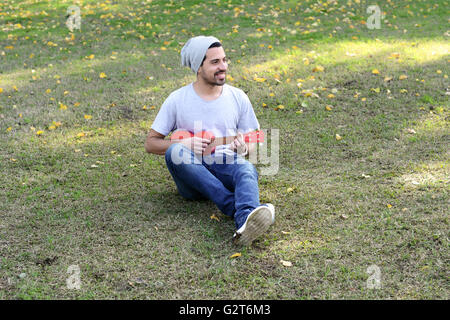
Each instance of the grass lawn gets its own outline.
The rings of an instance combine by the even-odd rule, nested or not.
[[[0,299],[449,299],[449,71],[450,67],[448,0],[376,1],[384,15],[379,29],[368,29],[367,1],[343,0],[311,1],[176,1],[150,0],[62,1],[0,1]],[[214,35],[222,41],[230,61],[228,83],[243,89],[248,94],[263,130],[279,129],[279,171],[274,175],[260,175],[261,201],[274,203],[278,219],[267,234],[247,248],[234,247],[231,242],[235,224],[208,201],[192,202],[181,199],[161,156],[145,154],[143,142],[163,101],[172,91],[196,79],[189,69],[181,67],[179,52],[191,35]],[[81,8],[81,30],[69,31],[65,24],[66,9],[74,3]],[[69,288],[66,281],[77,275],[67,269],[75,264],[79,268],[80,290]],[[377,275],[380,287],[370,286]],[[266,165],[261,163],[256,166],[261,171]]]

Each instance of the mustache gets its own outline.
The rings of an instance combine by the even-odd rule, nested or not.
[[[221,70],[217,72],[213,75],[217,75],[221,73],[226,73],[226,70]]]

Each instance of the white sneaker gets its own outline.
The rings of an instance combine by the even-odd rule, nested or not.
[[[263,206],[267,206],[271,212],[272,216],[272,223],[271,223],[272,225],[275,221],[275,210],[274,206],[270,203],[266,203],[268,204],[263,204]]]
[[[254,240],[264,234],[271,224],[273,224],[275,220],[275,212],[273,204],[265,204],[267,205],[262,205],[254,209],[248,216],[245,222],[236,232],[233,236],[233,242],[238,245],[242,245],[246,246],[251,244]]]

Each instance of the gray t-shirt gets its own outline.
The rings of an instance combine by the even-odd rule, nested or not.
[[[171,93],[161,107],[152,125],[152,129],[166,136],[171,132],[177,130],[186,130],[195,133],[204,130],[213,132],[216,137],[233,136],[238,132],[247,133],[255,130],[259,130],[259,124],[250,101],[246,94],[241,89],[225,84],[223,87],[222,93],[219,98],[211,101],[206,101],[199,96],[195,91],[192,83]],[[216,153],[228,146],[217,146]]]

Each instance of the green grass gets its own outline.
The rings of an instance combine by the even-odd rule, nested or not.
[[[326,7],[315,1],[254,1],[244,4],[240,1],[81,1],[82,26],[72,36],[65,25],[66,10],[72,1],[0,1],[0,182],[0,299],[423,299],[449,299],[448,271],[449,119],[448,89],[449,85],[448,1],[377,1],[387,16],[380,30],[370,30],[361,22],[368,19],[362,4],[352,1],[329,1]],[[179,196],[162,157],[145,153],[143,144],[147,133],[164,99],[176,88],[195,80],[189,69],[180,67],[179,51],[187,38],[202,33],[220,38],[231,61],[229,83],[247,91],[262,128],[280,130],[280,166],[277,175],[260,175],[261,200],[276,205],[277,221],[269,232],[247,249],[231,245],[234,224],[209,201],[187,202]],[[80,266],[81,290],[70,290],[65,286],[70,264]],[[367,267],[377,264],[381,273],[381,289],[367,288]],[[324,72],[312,72],[317,65],[324,67]],[[280,261],[291,261],[292,267],[285,267]],[[214,213],[221,221],[209,218]],[[238,251],[241,257],[229,258]]]

